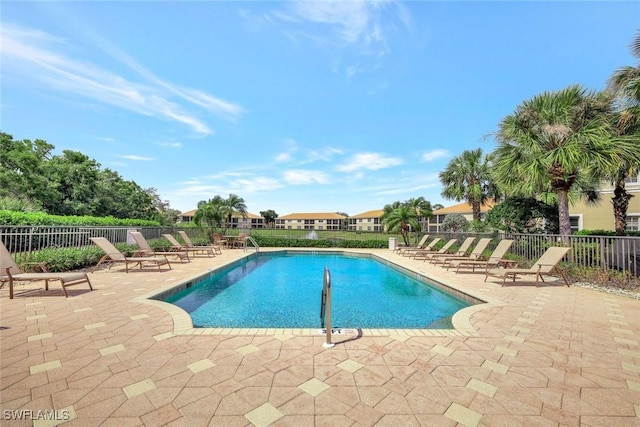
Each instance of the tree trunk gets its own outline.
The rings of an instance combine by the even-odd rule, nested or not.
[[[561,189],[558,193],[558,203],[559,221],[560,235],[564,237],[565,236],[571,236],[571,226],[569,212],[569,207],[568,192]]]
[[[612,200],[615,222],[615,229],[616,235],[621,236],[626,235],[626,218],[629,201],[633,196],[626,191],[624,179],[616,181],[614,192],[614,196]]]
[[[472,206],[473,220],[480,221],[481,217],[480,219],[481,209],[480,202],[476,201],[472,201]]]

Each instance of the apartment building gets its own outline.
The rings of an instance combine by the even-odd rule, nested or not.
[[[614,189],[611,183],[603,183],[600,192],[601,201],[594,205],[581,201],[569,207],[572,231],[576,231],[584,229],[589,230],[607,230],[611,231],[615,230],[615,220],[611,200],[614,196],[613,191]],[[626,190],[634,196],[630,199],[627,212],[627,231],[640,231],[640,174],[635,176],[627,178],[625,185]]]
[[[247,213],[246,217],[242,217],[242,215],[238,214],[234,214],[232,218],[231,224],[231,228],[265,228],[265,221],[262,216],[251,213]],[[193,221],[194,216],[198,209],[192,210],[180,214],[179,218],[181,222],[189,222]]]
[[[469,222],[473,221],[473,215],[472,206],[466,202],[465,202],[433,211],[433,216],[428,221],[427,231],[431,233],[437,233],[444,230],[441,230],[442,225],[447,215],[456,214],[462,214]],[[495,201],[491,200],[481,206],[481,218],[495,205]]]
[[[335,213],[294,213],[276,218],[275,223],[275,229],[281,229],[317,230],[340,230],[345,228],[344,226],[347,216]]]
[[[384,212],[381,208],[380,210],[373,210],[365,212],[349,217],[348,222],[348,230],[357,231],[369,231],[380,232],[384,231],[384,227],[382,224],[380,219]]]

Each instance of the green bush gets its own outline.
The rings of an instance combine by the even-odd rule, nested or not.
[[[77,216],[67,216],[51,215],[41,212],[21,212],[4,210],[0,210],[0,225],[38,225],[61,226],[158,226],[161,224],[157,221],[137,219],[119,219],[111,216],[107,217]]]
[[[572,233],[573,235],[580,236],[616,236],[615,231],[609,230],[604,230],[598,229],[600,230],[580,230]],[[640,231],[627,231],[626,234],[628,236],[640,236]]]
[[[25,271],[33,271],[38,268],[32,263],[45,263],[47,270],[51,272],[61,272],[86,268],[95,266],[105,253],[97,247],[86,247],[84,248],[48,248],[32,252],[21,264],[21,268]],[[123,243],[117,243],[115,246],[126,256],[130,256],[137,250],[137,246],[128,245]]]

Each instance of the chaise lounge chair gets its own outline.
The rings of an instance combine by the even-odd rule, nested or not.
[[[210,257],[215,257],[215,253],[213,247],[198,247],[190,248],[187,246],[180,243],[173,235],[169,234],[162,234],[172,245],[172,250],[184,250],[192,253],[194,256],[200,253],[203,253]]]
[[[451,253],[440,253],[434,254],[429,258],[431,263],[437,264],[443,262],[443,259],[449,257],[462,257],[467,255],[467,252],[475,240],[475,237],[467,237],[463,242],[459,248],[455,252]]]
[[[39,263],[42,272],[26,273],[21,270],[11,256],[4,243],[0,241],[0,289],[7,281],[9,284],[9,298],[14,299],[14,281],[45,281],[45,290],[49,290],[49,280],[60,280],[65,297],[68,297],[67,287],[87,283],[91,291],[93,289],[88,276],[85,272],[47,272],[44,263]]]
[[[514,242],[513,240],[502,239],[498,244],[491,255],[487,260],[450,260],[446,265],[447,270],[452,267],[456,267],[456,274],[460,273],[460,268],[471,268],[473,273],[477,267],[484,268],[485,273],[491,267],[498,267],[501,265],[505,265],[512,261],[510,260],[502,259]]]
[[[415,248],[407,249],[401,253],[402,256],[407,257],[412,257],[418,252],[432,252],[435,245],[441,241],[442,239],[438,237],[436,237],[428,244],[422,248]]]
[[[202,246],[194,245],[185,231],[178,231],[178,232],[184,241],[186,246],[188,250],[193,250],[197,249],[204,250],[213,249],[215,254],[222,254],[221,245],[217,244]]]
[[[489,276],[494,276],[503,279],[502,286],[504,286],[507,278],[511,277],[514,283],[518,275],[535,275],[536,279],[536,286],[538,286],[540,280],[544,283],[543,275],[550,275],[554,272],[558,272],[567,286],[570,286],[563,272],[557,265],[560,261],[571,249],[570,247],[550,247],[543,254],[534,264],[530,269],[521,268],[492,269],[487,271],[485,278],[485,282]]]
[[[457,239],[454,238],[449,240],[440,250],[436,251],[430,250],[432,251],[418,251],[414,253],[413,258],[417,260],[418,259],[422,259],[425,261],[429,259],[434,255],[439,254],[444,254],[448,253],[451,246],[457,242]]]
[[[182,263],[186,259],[187,262],[190,262],[187,250],[175,250],[164,252],[154,251],[149,244],[146,239],[141,232],[130,232],[136,243],[139,249],[133,256],[143,257],[166,256],[164,257],[172,256],[177,258]]]
[[[95,271],[101,264],[106,263],[112,264],[115,263],[125,263],[125,270],[128,274],[128,268],[129,264],[138,264],[142,270],[143,264],[152,264],[158,267],[160,271],[162,265],[167,265],[171,270],[171,266],[166,256],[132,257],[126,257],[109,241],[103,237],[93,237],[89,239],[105,252],[105,256],[102,257],[92,271]]]
[[[427,234],[423,236],[422,237],[416,246],[399,247],[394,251],[397,253],[401,254],[405,251],[418,250],[425,249],[425,245],[429,237],[429,235]]]
[[[437,264],[443,264],[443,267],[446,267],[449,262],[456,260],[479,260],[482,256],[483,252],[491,241],[491,238],[481,238],[478,242],[472,251],[468,254],[460,255],[446,255],[446,254],[432,260],[432,263]]]

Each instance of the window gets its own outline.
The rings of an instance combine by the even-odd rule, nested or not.
[[[582,229],[581,224],[582,226],[582,215],[579,215],[575,216],[570,216],[571,233],[572,232],[578,231]]]
[[[630,216],[626,216],[626,231],[640,231],[640,215],[634,215]]]
[[[632,176],[625,178],[625,183],[636,183],[640,182],[638,180],[639,176],[637,174],[636,176]]]

